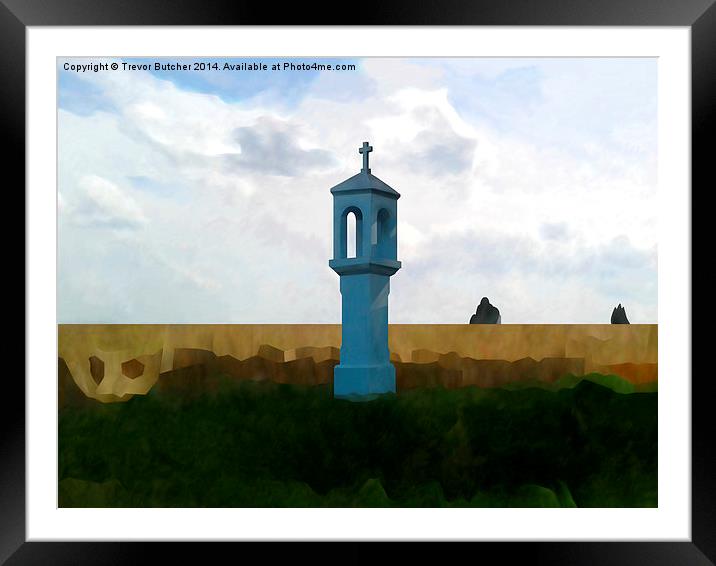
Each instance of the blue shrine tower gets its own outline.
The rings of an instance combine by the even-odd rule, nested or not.
[[[397,201],[400,194],[371,173],[369,166],[369,154],[373,148],[366,141],[358,151],[363,157],[363,167],[359,173],[332,188],[333,200],[333,257],[328,264],[340,277],[340,290],[342,298],[342,343],[340,353],[340,364],[334,368],[334,397],[364,397],[395,391],[395,368],[390,362],[388,343],[388,301],[390,278],[402,265],[397,259]],[[349,258],[348,225],[349,214],[355,218],[355,256]]]

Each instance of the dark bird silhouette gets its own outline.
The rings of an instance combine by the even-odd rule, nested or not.
[[[475,314],[472,315],[469,322],[471,324],[501,324],[501,316],[498,308],[490,304],[488,297],[483,297],[480,303],[477,307]]]
[[[615,307],[612,313],[611,318],[611,324],[630,324],[627,318],[625,310],[621,303],[616,307]]]

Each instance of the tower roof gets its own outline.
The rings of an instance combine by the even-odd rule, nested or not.
[[[375,191],[383,193],[396,199],[400,197],[400,194],[384,182],[372,174],[369,165],[369,154],[373,151],[373,147],[366,140],[358,150],[358,153],[362,155],[363,161],[363,167],[359,173],[337,185],[330,189],[331,193],[346,193],[370,191]]]
[[[330,189],[332,194],[348,192],[376,191],[386,194],[395,198],[399,198],[400,194],[380,179],[374,175],[364,171],[362,171],[357,174],[342,182]]]

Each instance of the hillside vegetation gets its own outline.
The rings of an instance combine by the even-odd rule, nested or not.
[[[657,505],[657,393],[633,391],[633,386],[616,376],[591,376],[587,379],[566,378],[548,386],[514,388],[418,389],[361,403],[333,399],[329,386],[300,386],[216,378],[220,385],[208,393],[182,395],[179,391],[154,391],[117,404],[86,403],[64,407],[59,416],[59,506],[255,507],[318,506],[549,506],[636,507]]]

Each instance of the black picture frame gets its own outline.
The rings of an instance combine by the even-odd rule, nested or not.
[[[687,26],[691,31],[692,65],[692,209],[697,186],[714,187],[709,139],[715,130],[716,73],[716,0],[512,0],[429,0],[401,4],[398,0],[386,0],[373,4],[353,4],[330,9],[320,4],[294,3],[269,4],[257,2],[210,0],[94,0],[0,0],[0,109],[3,136],[8,143],[1,155],[7,188],[25,186],[25,35],[27,26],[108,25],[440,25]],[[692,535],[691,542],[509,542],[479,543],[479,549],[467,548],[476,560],[561,564],[716,564],[716,451],[712,450],[710,407],[714,388],[707,374],[691,381],[692,401]],[[2,390],[5,402],[0,414],[0,561],[9,564],[107,564],[184,561],[207,561],[217,547],[216,543],[25,542],[25,382],[5,376]],[[342,560],[374,559],[377,543],[350,542],[337,549],[315,549],[313,545],[289,543],[271,546],[261,544],[262,560],[272,560],[277,552],[296,560],[300,553],[313,560],[320,555]],[[445,558],[444,547],[420,544],[402,550],[408,553],[417,550],[422,558]],[[14,208],[5,210],[25,210],[24,197]],[[6,190],[6,196],[18,196],[21,192]],[[4,215],[6,220],[20,215],[16,212]]]

